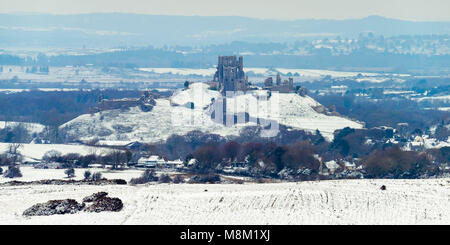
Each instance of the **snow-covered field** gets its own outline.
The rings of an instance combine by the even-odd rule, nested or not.
[[[158,73],[159,74],[164,74],[168,73],[182,75],[186,76],[187,75],[194,75],[209,76],[213,76],[216,70],[216,68],[199,69],[187,68],[139,68],[138,70],[142,71]]]
[[[333,77],[354,77],[360,74],[364,76],[375,76],[382,75],[377,73],[355,72],[333,71],[329,70],[309,69],[292,69],[280,68],[276,68],[276,70],[280,72],[282,74],[286,74],[290,73],[293,74],[297,73],[301,76],[312,77],[318,77],[325,76],[329,75]]]
[[[402,77],[406,77],[410,75],[406,74],[384,74],[380,73],[358,72],[337,71],[316,69],[302,69],[280,68],[247,67],[245,67],[244,70],[246,72],[250,72],[256,75],[271,76],[276,75],[276,73],[280,73],[282,75],[287,76],[290,74],[303,77],[316,78],[327,76],[330,76],[338,78],[349,77],[355,77],[361,75],[367,77],[382,77],[389,76]],[[216,67],[201,69],[187,68],[140,68],[137,70],[156,73],[161,74],[175,74],[185,76],[190,75],[213,76],[216,71]],[[368,78],[367,78],[368,81],[373,81]],[[381,80],[372,80],[378,82]]]
[[[24,156],[25,160],[32,159],[42,159],[43,155],[47,152],[52,150],[56,150],[62,154],[77,153],[81,155],[96,154],[102,155],[107,153],[111,151],[110,149],[106,148],[86,146],[84,145],[55,144],[54,144],[22,144],[17,150]],[[0,154],[8,150],[10,143],[0,143]]]
[[[22,175],[22,177],[12,179],[10,178],[6,178],[2,175],[0,175],[0,183],[7,182],[13,180],[26,182],[53,179],[58,179],[67,180],[67,175],[64,173],[65,169],[37,169],[30,166],[21,166],[20,168]],[[75,168],[75,176],[71,179],[78,180],[82,180],[84,177],[84,173],[87,169],[92,173],[99,172],[103,175],[101,176],[108,179],[123,179],[128,182],[133,178],[137,178],[142,174],[143,170],[136,169],[116,170],[112,170],[108,168],[103,168],[99,167],[97,168]],[[6,170],[7,166],[2,169]]]
[[[164,98],[156,100],[156,106],[149,112],[143,112],[137,107],[126,110],[112,110],[91,114],[82,115],[63,125],[61,127],[67,129],[69,134],[81,140],[87,140],[95,138],[108,141],[140,141],[155,142],[166,139],[173,134],[183,135],[194,130],[226,136],[237,136],[242,128],[255,125],[255,122],[241,123],[227,126],[213,121],[210,115],[210,106],[214,98],[217,102],[221,94],[216,91],[209,90],[207,85],[203,83],[195,83],[190,85],[190,89],[177,91],[168,99]],[[280,93],[278,97],[274,95],[266,102],[256,100],[256,96],[249,94],[235,97],[226,101],[235,105],[240,104],[236,107],[227,104],[228,111],[232,113],[247,111],[252,118],[266,118],[259,113],[275,103],[279,110],[277,114],[278,123],[296,128],[313,132],[318,128],[325,137],[332,140],[334,130],[346,127],[363,128],[361,124],[345,118],[334,116],[329,116],[316,112],[313,107],[321,105],[309,96],[303,97],[293,93]],[[195,105],[191,110],[190,101]],[[259,94],[265,91],[251,92]],[[275,97],[280,98],[275,101]]]
[[[16,122],[12,121],[4,122],[6,121],[0,121],[0,129],[4,129],[6,127],[14,128],[15,127],[19,125],[19,124],[23,126],[27,129],[29,134],[37,133],[37,134],[43,131],[45,127],[44,125],[37,123]]]
[[[42,185],[28,186],[0,187],[0,224],[175,224],[446,224],[450,224],[450,179],[427,179],[425,180],[346,180],[264,184],[160,184],[137,186]],[[117,213],[110,212],[96,213],[83,213],[35,217],[23,217],[22,212],[34,204],[56,199],[74,198],[79,201],[84,197],[98,191],[107,191],[111,197],[120,197],[124,203],[124,209]],[[385,185],[388,190],[380,191],[380,185]]]

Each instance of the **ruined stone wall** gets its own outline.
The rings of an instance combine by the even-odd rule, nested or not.
[[[228,91],[245,91],[247,88],[247,78],[243,69],[243,58],[241,55],[238,59],[236,56],[218,56],[218,63],[217,70],[214,77],[214,81],[217,81],[219,84],[219,91],[224,94]]]

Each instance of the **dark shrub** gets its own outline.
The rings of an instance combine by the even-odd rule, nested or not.
[[[103,198],[107,196],[109,194],[106,192],[99,192],[95,193],[89,196],[83,198],[83,203],[88,202],[93,202],[101,198]]]
[[[90,179],[91,175],[92,175],[90,171],[88,170],[87,169],[84,173],[84,177],[86,180]]]
[[[184,179],[181,175],[176,175],[173,179],[173,183],[177,184],[182,183],[184,183],[185,180]]]
[[[410,151],[403,151],[398,147],[391,147],[381,151],[374,151],[368,158],[365,163],[365,170],[369,177],[378,177],[407,178],[411,178],[418,177],[422,174],[426,172],[427,168],[430,164],[430,163],[424,154],[419,153]]]
[[[23,177],[22,176],[22,175],[19,167],[17,166],[10,166],[9,165],[8,170],[5,171],[4,176],[4,177],[9,178]]]
[[[199,183],[200,179],[200,176],[196,175],[194,176],[189,179],[189,183]]]
[[[159,177],[158,182],[161,183],[168,183],[172,182],[172,180],[169,175],[165,174],[163,174]]]
[[[80,158],[80,163],[81,167],[86,168],[90,166],[88,165],[93,163],[97,160],[97,156],[94,154],[89,154],[91,155],[87,155]]]
[[[76,213],[80,211],[85,207],[84,204],[79,204],[76,200],[72,199],[66,199],[64,200],[51,200],[45,203],[36,204],[24,211],[23,214],[25,216],[46,216],[58,214],[72,214]]]
[[[220,149],[216,146],[211,146],[207,145],[207,146],[200,147],[196,149],[193,155],[197,162],[194,167],[196,169],[203,173],[208,172],[214,171],[220,162],[221,162],[222,158]]]
[[[75,176],[75,170],[72,168],[68,169],[63,172],[66,174],[68,178],[71,178]]]
[[[92,176],[92,180],[94,181],[98,181],[98,180],[102,179],[102,174],[99,172],[95,172]]]
[[[49,150],[51,151],[47,151],[43,156],[42,159],[43,160],[46,162],[59,162],[60,158],[62,157],[62,153],[58,151],[54,150]]]
[[[282,159],[284,163],[285,167],[289,168],[293,170],[297,170],[303,168],[307,168],[317,172],[320,164],[318,160],[314,156],[313,150],[311,145],[306,141],[302,141],[288,148],[287,152],[284,153]]]
[[[122,179],[115,179],[112,181],[116,184],[121,185],[126,185],[127,183],[127,181]]]
[[[434,148],[435,149],[428,149],[427,152],[428,153],[433,156],[436,162],[441,163],[446,163],[450,162],[450,147],[446,146],[448,147],[442,147],[438,149]]]
[[[224,157],[232,161],[236,160],[241,151],[241,146],[238,142],[232,141],[228,142],[223,146],[223,151]]]
[[[192,183],[211,183],[211,184],[220,182],[221,180],[220,176],[216,174],[204,174],[206,175],[195,176],[191,178],[189,182]]]
[[[131,179],[130,182],[130,184],[134,185],[139,184],[143,184],[154,181],[158,181],[158,177],[155,176],[155,172],[152,170],[146,169],[142,174],[140,177]]]
[[[262,178],[257,178],[256,181],[258,183],[266,183],[266,181]]]
[[[0,175],[3,174],[3,170],[0,166]]]
[[[103,197],[93,201],[93,204],[85,208],[84,211],[89,212],[101,212],[105,211],[116,212],[121,211],[123,207],[123,203],[121,199],[117,198]]]
[[[272,150],[269,151],[269,159],[275,164],[277,171],[278,171],[282,170],[285,166],[285,163],[282,158],[283,158],[283,156],[288,150],[289,149],[285,146],[279,146],[277,147],[276,147]]]
[[[221,181],[221,179],[219,175],[215,174],[210,174],[203,176],[201,179],[202,182],[207,183],[216,183]]]

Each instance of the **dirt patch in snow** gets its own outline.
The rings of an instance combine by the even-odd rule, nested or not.
[[[24,216],[47,216],[59,214],[73,214],[81,211],[90,212],[100,212],[107,211],[116,212],[121,211],[123,207],[123,203],[121,199],[117,198],[113,198],[107,197],[108,193],[104,192],[98,192],[84,198],[82,203],[78,203],[75,199],[51,200],[45,203],[38,203],[27,209],[23,213]],[[87,205],[87,203],[92,203],[91,205]]]

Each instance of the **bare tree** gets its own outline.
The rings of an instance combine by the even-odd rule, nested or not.
[[[7,152],[6,152],[10,161],[11,165],[14,165],[18,163],[22,162],[22,156],[18,149],[23,147],[24,146],[20,143],[13,143],[9,144]]]
[[[112,166],[112,169],[117,169],[120,165],[120,167],[126,163],[127,161],[127,157],[126,153],[120,150],[114,149],[110,154]]]

